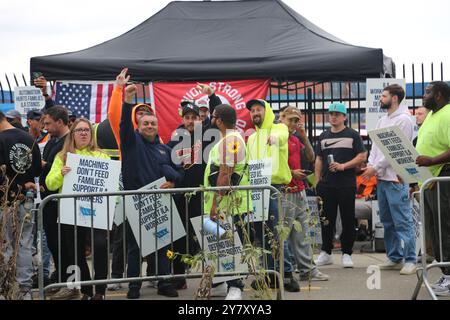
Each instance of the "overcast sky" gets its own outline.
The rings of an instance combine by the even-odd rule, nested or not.
[[[0,79],[3,80],[4,73],[29,73],[30,57],[76,51],[95,45],[120,35],[131,29],[166,6],[171,1],[165,0],[135,0],[131,1],[87,0],[70,1],[52,0],[39,1],[25,0],[1,0],[0,5]],[[383,49],[385,54],[393,58],[397,66],[397,75],[401,76],[402,63],[408,64],[407,79],[411,71],[410,63],[425,63],[426,80],[430,80],[430,62],[437,64],[444,62],[445,79],[450,81],[450,0],[415,0],[405,1],[383,0],[370,1],[352,0],[316,0],[310,1],[284,0],[285,3],[309,20],[328,32],[345,41],[352,44]],[[435,77],[441,71],[435,66]]]

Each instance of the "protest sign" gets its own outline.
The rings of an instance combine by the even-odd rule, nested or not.
[[[38,110],[42,109],[45,105],[45,100],[40,89],[36,87],[32,86],[26,86],[22,87],[15,87],[14,91],[15,105],[15,109],[23,115],[26,115],[28,111],[34,110]]]
[[[271,185],[272,165],[272,160],[267,158],[266,159],[254,160],[249,160],[249,179],[250,185],[254,186]],[[251,190],[253,209],[253,214],[249,217],[250,221],[263,221],[263,214],[264,216],[264,221],[268,220],[269,209],[270,193],[270,189]],[[264,198],[264,209],[263,206],[263,196]]]
[[[368,132],[371,139],[378,147],[394,170],[403,180],[404,182],[409,184],[413,183],[422,182],[432,177],[432,175],[429,169],[425,167],[420,167],[414,163],[419,155],[409,139],[408,140],[398,126],[389,127],[373,130]]]
[[[381,109],[380,104],[380,99],[384,88],[388,86],[393,84],[397,84],[401,86],[406,90],[406,83],[405,79],[400,79],[381,78],[377,79],[366,79],[366,103],[365,107],[366,111],[366,130],[371,130],[376,129],[377,121],[383,116],[387,114],[387,110]],[[404,98],[400,105],[406,104],[406,100]]]
[[[322,242],[321,229],[320,214],[319,213],[318,198],[314,196],[310,196],[308,197],[307,198],[308,206],[310,210],[310,218],[309,216],[310,221],[314,222],[314,224],[309,223],[310,227],[309,228],[309,233],[307,234],[306,241],[312,244],[321,244]]]
[[[236,230],[236,226],[234,226],[233,238],[222,239],[218,241],[216,234],[204,232],[202,227],[203,223],[202,219],[210,217],[207,216],[199,216],[190,219],[200,246],[206,255],[209,253],[217,254],[216,259],[208,260],[206,261],[206,265],[210,265],[214,266],[216,272],[230,272],[234,271],[239,272],[248,272],[248,268],[247,264],[241,263],[242,245],[240,238]],[[238,276],[231,276],[229,277],[217,277],[213,278],[213,283],[222,282],[242,278]],[[227,220],[229,221],[221,222],[221,227],[228,231],[232,231],[231,217]],[[202,248],[202,236],[204,236],[203,245],[204,243],[204,248]]]
[[[116,203],[114,215],[114,219],[113,221],[116,226],[118,226],[123,223],[124,219],[124,214],[123,197],[119,195],[116,199]],[[124,190],[123,183],[122,174],[120,174],[119,179],[119,191],[123,191]]]
[[[125,198],[125,203],[126,217],[130,225],[137,243],[139,246],[139,225],[141,228],[142,257],[146,256],[166,246],[171,244],[171,240],[175,241],[186,235],[179,213],[171,195],[167,194],[153,193],[154,194],[127,196]],[[167,181],[164,177],[145,186],[138,190],[146,190],[159,189],[162,184]]]
[[[114,198],[110,198],[108,207],[107,197],[89,197],[89,193],[102,192],[116,192],[118,188],[118,181],[120,170],[120,162],[112,160],[85,156],[69,153],[68,152],[67,157],[66,165],[71,168],[70,172],[64,176],[62,194],[81,193],[82,195],[76,199],[76,213],[73,199],[61,199],[60,206],[65,209],[61,211],[61,223],[66,224],[74,225],[76,215],[76,224],[79,226],[91,227],[92,223],[94,228],[103,229],[111,229],[112,227],[115,203]]]

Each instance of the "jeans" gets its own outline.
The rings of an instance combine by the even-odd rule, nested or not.
[[[94,277],[95,280],[102,280],[107,279],[108,258],[107,245],[107,230],[93,229],[93,239],[91,239],[91,228],[85,227],[77,227],[76,233],[77,237],[77,250],[75,253],[75,233],[74,226],[68,225],[63,237],[66,239],[66,243],[71,243],[71,246],[66,247],[69,266],[73,266],[77,265],[79,268],[81,281],[85,281],[92,280],[90,270],[86,259],[85,250],[87,244],[91,241],[92,255],[92,262],[95,276]],[[89,296],[93,295],[93,285],[83,285],[81,288],[81,292]],[[95,293],[104,295],[106,290],[106,285],[102,284],[103,285],[95,285]],[[69,273],[63,271],[62,274],[66,273],[70,277],[73,270],[68,269]],[[75,256],[77,261],[75,265]]]
[[[34,220],[34,212],[30,210],[31,217],[24,222],[16,260],[16,280],[21,291],[28,291],[32,289],[32,278],[34,270],[32,259],[33,230]],[[13,254],[15,247],[15,240],[13,234],[13,227],[12,229],[13,221],[11,216],[10,213],[7,219],[5,229],[5,236],[8,243],[5,255],[5,262],[7,263]],[[17,215],[19,227],[27,213],[23,205],[21,204],[18,209]],[[0,220],[4,214],[8,214],[6,211],[0,211]]]
[[[286,220],[291,231],[290,231],[288,240],[289,246],[289,250],[300,272],[300,275],[305,275],[313,272],[316,268],[312,258],[313,256],[311,244],[307,239],[309,232],[309,215],[307,211],[308,205],[305,190],[295,193],[288,193],[282,202]],[[298,221],[301,225],[301,231],[296,231],[293,226],[294,221]]]
[[[112,248],[112,253],[111,274],[111,278],[122,278],[124,274],[124,254],[123,243],[124,239],[123,232],[123,228],[124,224],[123,223],[118,226],[114,225],[113,227]]]
[[[131,228],[128,221],[125,222],[126,229],[127,251],[127,258],[128,262],[127,269],[127,277],[139,277],[141,274],[141,263],[142,259],[140,253],[139,245],[138,244]],[[158,256],[157,258],[158,262],[157,265],[158,269],[156,275],[170,275],[170,262],[166,255],[166,251],[171,247],[167,246],[156,251]],[[133,281],[129,283],[129,289],[141,289],[141,281]],[[147,263],[154,265],[156,261],[154,252],[148,258]],[[158,281],[158,286],[159,288],[166,285],[169,285],[169,281]]]
[[[275,236],[275,227],[278,223],[279,219],[278,200],[278,195],[273,194],[271,190],[271,193],[269,203],[269,218],[266,223],[268,227]],[[294,272],[293,267],[290,261],[290,254],[288,241],[284,240],[284,273],[289,273],[287,274]],[[267,270],[275,270],[274,261],[272,254],[267,254]],[[262,223],[255,223],[256,239],[261,240],[262,238]],[[269,242],[269,238],[266,231],[264,232],[265,249],[271,251]],[[280,185],[272,185],[279,190],[283,187]],[[278,263],[275,269],[279,270]]]
[[[414,226],[413,221],[412,210],[409,198],[409,189],[408,185],[387,181],[379,180],[377,187],[377,195],[379,207],[380,219],[384,227],[384,237],[386,252],[389,259],[393,262],[400,262],[404,260],[409,263],[416,263],[416,250]],[[402,239],[404,243],[404,249],[401,244]]]
[[[43,261],[42,261],[44,273],[44,278],[49,278],[51,270],[50,269],[50,261],[52,257],[52,255],[49,248],[47,244],[47,237],[45,231],[46,230],[43,230],[42,235],[42,249],[43,247],[42,257]],[[37,234],[36,229],[37,231],[37,221],[35,220],[34,236],[33,247],[33,255],[37,254],[37,249],[38,243]]]

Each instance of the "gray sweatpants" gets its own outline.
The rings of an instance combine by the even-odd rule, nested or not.
[[[313,272],[316,268],[312,258],[312,249],[310,239],[308,238],[309,230],[309,225],[308,225],[310,217],[307,211],[308,205],[305,191],[294,193],[287,193],[283,199],[282,204],[286,220],[290,229],[291,229],[288,240],[289,249],[294,258],[301,276]],[[297,232],[294,227],[293,224],[296,219],[301,225],[301,231]]]
[[[31,216],[23,225],[22,234],[20,241],[20,247],[18,251],[16,262],[16,279],[21,291],[27,291],[32,289],[32,278],[34,270],[33,268],[32,257],[33,232],[34,216],[34,212],[30,212]],[[6,261],[8,262],[13,253],[15,244],[13,237],[13,228],[12,224],[13,220],[10,214],[6,222],[5,235],[8,244],[5,256]],[[19,206],[18,218],[19,226],[22,222],[26,213],[23,205]],[[0,218],[3,216],[4,212],[0,212]]]

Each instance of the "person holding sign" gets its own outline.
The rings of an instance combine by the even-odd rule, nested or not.
[[[120,134],[123,184],[125,190],[137,190],[160,178],[165,177],[167,181],[159,188],[164,189],[173,188],[181,182],[184,174],[181,167],[174,165],[171,160],[171,150],[168,146],[161,144],[158,134],[158,120],[154,114],[148,113],[144,113],[138,120],[136,132],[132,120],[132,114],[135,109],[132,101],[136,93],[136,86],[133,84],[126,87],[125,92],[125,100],[122,108],[122,112],[120,124]],[[128,258],[127,277],[138,277],[140,273],[141,258],[139,246],[137,241],[128,222],[126,224],[128,252]],[[166,275],[170,274],[170,263],[166,255],[167,246],[157,250],[158,258],[158,275]],[[170,297],[177,297],[178,293],[171,281],[163,280],[158,281],[158,294]],[[141,282],[130,282],[127,297],[129,299],[138,299],[140,295]]]
[[[416,148],[420,156],[416,159],[416,163],[420,166],[429,167],[434,177],[446,177],[450,176],[450,88],[447,83],[439,81],[437,82],[432,82],[426,89],[423,99],[423,105],[430,111],[419,131],[418,139]],[[430,232],[426,236],[427,240],[431,237],[433,251],[437,261],[450,262],[450,182],[442,182],[439,184],[440,198],[438,198],[437,186],[435,184],[425,191],[425,225]],[[441,268],[443,275],[432,287],[436,295],[443,296],[450,296],[450,267]],[[439,222],[438,218],[439,210],[439,205],[441,216],[441,230],[439,230]],[[441,231],[442,237],[442,244],[439,240],[439,231]],[[442,257],[441,254],[440,246],[442,246]]]
[[[402,181],[387,160],[376,144],[373,143],[368,162],[368,166],[364,170],[362,178],[367,180],[376,175],[378,179],[377,190],[377,196],[379,207],[380,219],[384,227],[384,237],[387,256],[389,260],[385,263],[379,265],[380,269],[400,270],[400,274],[408,275],[416,273],[416,247],[412,210],[409,197],[409,186]],[[398,126],[409,140],[413,139],[414,126],[407,105],[400,105],[405,95],[404,89],[398,84],[393,84],[383,89],[380,101],[381,108],[387,110],[387,114],[378,121],[376,129],[394,126]],[[404,244],[404,247],[401,246],[401,240]]]
[[[80,118],[75,121],[65,141],[62,151],[55,157],[50,171],[45,180],[47,187],[50,191],[61,190],[63,186],[64,176],[71,171],[71,168],[65,165],[68,153],[71,153],[105,159],[109,159],[109,156],[104,153],[99,149],[93,136],[93,128],[90,122],[84,118]],[[68,245],[60,250],[67,252],[70,256],[71,265],[75,265],[75,254],[81,273],[81,281],[86,281],[91,280],[91,278],[85,254],[86,241],[91,229],[84,227],[77,227],[77,252],[73,252],[73,245]],[[95,279],[107,279],[108,256],[106,239],[107,235],[105,230],[94,229],[94,244],[93,242],[95,256],[94,261]],[[93,295],[93,286],[83,286],[81,290],[83,294],[82,299],[103,300],[106,289],[106,285],[95,285],[95,295]],[[67,243],[73,244],[74,238],[73,228],[67,228],[65,234],[63,235],[66,239]]]
[[[274,124],[275,116],[269,103],[261,99],[249,100],[246,105],[256,129],[256,131],[249,137],[247,145],[248,150],[249,160],[259,160],[270,159],[272,163],[271,181],[271,185],[280,190],[285,185],[289,184],[293,178],[288,163],[288,140],[289,134],[288,129],[285,124]],[[298,282],[293,278],[293,267],[289,259],[289,252],[286,240],[284,247],[284,286],[287,291],[294,292],[298,292],[300,289]],[[279,220],[278,203],[278,196],[271,193],[269,201],[269,218],[267,222],[270,229],[274,232]],[[274,263],[272,255],[268,255],[268,267],[273,270],[275,269]],[[267,233],[265,243],[267,247],[265,249],[271,250],[268,243]],[[272,288],[275,284],[275,279],[270,279]],[[256,227],[258,233],[261,229],[260,227]]]
[[[216,140],[204,141],[205,132],[210,128],[209,118],[202,122],[200,118],[200,108],[195,104],[188,101],[183,101],[180,105],[179,111],[182,118],[182,123],[172,134],[171,139],[167,144],[172,150],[172,158],[174,162],[183,166],[184,172],[184,176],[179,187],[184,188],[198,187],[203,184],[205,170],[208,159],[205,150]],[[178,210],[182,217],[182,221],[188,231],[188,252],[185,252],[187,238],[178,239],[174,244],[174,251],[181,253],[188,253],[192,255],[196,254],[199,249],[197,242],[194,239],[195,233],[192,226],[186,226],[186,214],[190,218],[196,217],[201,215],[201,192],[190,196],[186,205],[186,199],[184,194],[175,194],[174,199]],[[220,98],[215,95],[213,89],[209,86],[205,84],[199,84],[198,89],[209,96],[209,108],[213,111],[215,107],[221,103]],[[175,259],[173,262],[175,274],[185,274],[185,264],[179,259]],[[186,288],[186,279],[176,279],[176,284],[177,288]]]
[[[246,154],[245,141],[236,129],[236,121],[237,117],[234,108],[226,104],[222,104],[215,107],[212,116],[211,124],[212,128],[216,128],[220,130],[221,138],[218,143],[214,145],[209,154],[208,163],[205,170],[204,179],[204,187],[217,186],[226,186],[249,185],[248,175],[248,171],[246,163]],[[251,200],[247,196],[247,191],[221,191],[217,193],[213,192],[205,192],[204,201],[205,201],[204,208],[205,213],[210,215],[211,220],[216,220],[221,213],[227,216],[232,216],[237,221],[239,221],[238,216],[244,217],[252,207]],[[243,283],[239,280],[227,281],[228,287],[228,292],[226,300],[242,300],[242,295]]]
[[[320,135],[316,151],[315,174],[317,181],[316,191],[323,201],[323,208],[326,220],[322,222],[322,250],[316,262],[317,266],[333,264],[332,249],[332,242],[336,221],[338,206],[340,212],[342,227],[341,241],[342,245],[342,264],[344,268],[353,268],[352,251],[355,238],[355,208],[356,178],[355,167],[366,160],[366,152],[360,135],[354,130],[346,126],[345,122],[347,118],[347,107],[341,103],[333,103],[328,107],[329,119],[332,128],[324,132]]]

